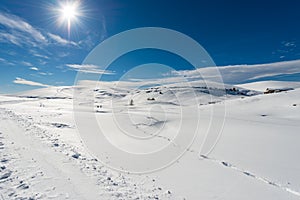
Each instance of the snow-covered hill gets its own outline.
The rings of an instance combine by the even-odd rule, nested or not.
[[[299,133],[300,123],[300,82],[259,82],[234,86],[230,85],[209,87],[203,82],[195,81],[188,84],[172,83],[155,86],[139,88],[139,83],[102,82],[94,89],[87,82],[81,86],[73,87],[51,87],[20,93],[13,96],[0,96],[0,197],[6,199],[152,199],[300,199],[300,162],[297,158],[300,147],[300,137]],[[77,132],[78,124],[74,119],[73,96],[74,92],[79,96],[81,112],[92,112],[100,126],[108,133],[107,137],[120,148],[129,151],[148,153],[170,144],[175,152],[187,151],[173,165],[149,174],[137,175],[115,171],[109,167],[116,161],[105,151],[100,159],[94,157],[82,142],[82,136]],[[211,137],[219,141],[210,153],[201,149],[208,130],[215,130],[211,123],[222,124],[225,119],[220,138]],[[194,112],[200,113],[199,124],[195,140],[192,145],[185,149],[184,135],[194,131],[193,126],[195,121]],[[133,143],[122,131],[126,130],[133,137],[152,137],[147,143]],[[273,94],[261,93],[267,88],[293,88],[294,90]],[[176,135],[182,121],[187,124],[181,136]],[[142,167],[143,163],[129,163],[125,166]],[[166,163],[159,156],[155,164]],[[86,130],[94,131],[87,120]],[[129,105],[132,98],[134,105]],[[92,110],[86,109],[91,104]],[[130,113],[130,120],[126,117]],[[178,137],[184,141],[179,141]]]
[[[256,82],[243,84],[237,85],[240,87],[245,88],[251,90],[259,91],[263,92],[266,91],[267,88],[280,89],[288,88],[292,88],[297,89],[295,88],[300,88],[300,83],[298,82],[294,82],[270,81],[262,81],[260,82]]]

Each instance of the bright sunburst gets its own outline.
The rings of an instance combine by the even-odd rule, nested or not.
[[[77,11],[75,5],[65,5],[61,10],[61,12],[64,18],[68,20],[69,21],[75,17],[76,17],[77,13]]]
[[[65,2],[60,4],[60,8],[58,9],[60,17],[60,21],[63,23],[66,22],[67,24],[68,33],[68,37],[70,37],[71,29],[72,22],[73,23],[77,21],[79,16],[81,15],[80,11],[80,7],[79,1],[67,1]]]

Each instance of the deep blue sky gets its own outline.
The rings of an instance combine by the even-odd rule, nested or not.
[[[273,1],[242,0],[212,0],[202,1],[162,0],[82,0],[80,7],[84,16],[78,17],[80,24],[72,24],[71,35],[68,42],[67,29],[65,25],[58,25],[57,21],[58,15],[52,10],[59,7],[58,1],[1,0],[0,7],[0,92],[4,93],[32,89],[32,86],[17,84],[13,82],[18,77],[19,83],[28,83],[23,79],[48,85],[72,85],[77,72],[66,66],[72,64],[81,64],[83,60],[92,49],[103,40],[122,31],[134,28],[152,26],[173,29],[188,35],[200,43],[209,53],[217,65],[253,64],[266,63],[300,59],[300,42],[300,0]],[[120,72],[128,70],[131,65],[146,63],[160,60],[178,69],[189,69],[185,62],[171,58],[172,55],[165,55],[166,59],[162,58],[163,53],[153,57],[153,52],[136,53],[115,62],[115,68],[119,67]],[[24,22],[30,25],[30,30],[17,27]],[[45,38],[37,38],[36,32],[32,31],[33,29],[42,34]],[[8,24],[7,18],[11,20]]]

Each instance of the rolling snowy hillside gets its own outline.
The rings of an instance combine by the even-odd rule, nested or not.
[[[132,89],[128,87],[118,87],[113,83],[101,83],[99,88],[79,87],[54,87],[35,90],[18,94],[14,96],[2,96],[0,104],[0,195],[4,199],[144,199],[300,199],[300,179],[299,175],[300,165],[298,157],[299,148],[300,96],[299,83],[269,82],[260,82],[236,86],[226,85],[223,93],[217,88],[208,88],[201,82],[192,82],[192,89],[176,83],[141,89]],[[114,158],[104,153],[106,163],[94,157],[83,144],[74,120],[72,95],[74,90],[79,91],[83,105],[89,101],[88,94],[94,94],[93,113],[104,130],[110,130],[108,137],[120,147],[129,151],[148,152],[172,143],[172,148],[185,151],[181,145],[181,141],[176,140],[176,132],[182,119],[180,113],[183,108],[189,113],[196,107],[201,115],[197,138],[180,159],[170,166],[152,173],[136,175],[129,173],[123,173],[112,170],[109,163],[114,163]],[[212,137],[219,142],[209,153],[202,144],[206,132],[210,129],[211,116],[215,122],[225,122],[220,138]],[[135,137],[146,137],[159,131],[146,145],[135,144],[122,135],[121,128],[130,131]],[[273,94],[262,94],[266,87],[278,88],[283,87],[293,87],[294,90]],[[184,116],[185,123],[193,123],[194,117]],[[212,110],[223,111],[224,106],[226,110],[225,119],[222,112],[211,115]],[[123,122],[120,130],[113,119]],[[125,117],[129,112],[131,117],[131,122]],[[133,99],[133,105],[127,108],[131,99]],[[193,131],[186,127],[185,132]],[[165,163],[164,159],[158,163]]]

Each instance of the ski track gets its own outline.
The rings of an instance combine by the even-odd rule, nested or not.
[[[204,155],[200,155],[201,158],[205,160],[210,161],[222,166],[233,170],[243,174],[244,175],[248,177],[254,178],[256,180],[261,182],[278,188],[294,195],[300,197],[300,192],[294,190],[290,188],[285,186],[282,184],[271,180],[264,177],[259,176],[254,173],[250,172],[251,171],[244,170],[228,162],[219,160],[214,158],[209,157]]]
[[[171,195],[166,193],[158,186],[153,181],[149,176],[139,177],[139,180],[111,170],[105,167],[98,161],[90,156],[78,151],[75,147],[62,143],[52,134],[35,125],[33,121],[18,115],[13,112],[0,107],[0,114],[2,126],[0,132],[0,194],[0,198],[5,199],[3,195],[9,196],[9,199],[111,199],[170,199]],[[36,189],[42,185],[42,189]]]

